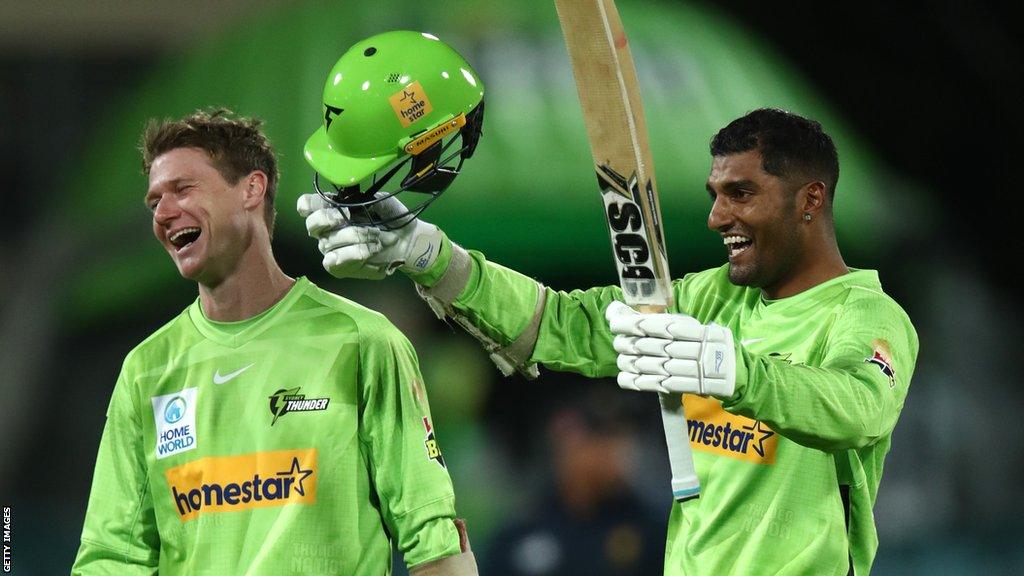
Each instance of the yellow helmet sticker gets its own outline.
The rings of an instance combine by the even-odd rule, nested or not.
[[[396,115],[403,127],[407,127],[430,113],[433,109],[429,99],[420,83],[416,80],[389,97],[389,101]]]

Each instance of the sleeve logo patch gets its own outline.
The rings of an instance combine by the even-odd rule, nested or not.
[[[389,97],[389,101],[398,119],[404,127],[408,127],[434,110],[420,82],[416,81],[411,83]]]
[[[446,468],[445,462],[441,453],[428,417],[424,416],[422,422],[426,433],[424,443],[427,455],[429,459],[434,461],[439,464],[442,468]]]
[[[151,398],[155,424],[156,438],[155,455],[158,460],[176,454],[194,449],[196,445],[195,413],[198,387],[192,387],[170,394]]]
[[[889,378],[890,388],[895,387],[895,372],[892,366],[891,354],[888,343],[884,340],[878,340],[872,341],[873,353],[872,357],[867,358],[863,361],[876,365],[881,372]]]
[[[425,401],[425,394],[422,382],[417,378],[412,378],[411,385],[414,397],[418,404],[422,406]]]

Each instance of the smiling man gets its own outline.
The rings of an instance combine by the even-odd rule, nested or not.
[[[690,439],[702,491],[700,499],[674,504],[669,524],[665,569],[666,575],[863,575],[869,573],[878,544],[872,512],[886,453],[913,374],[918,350],[917,334],[902,308],[883,292],[876,271],[851,269],[845,264],[836,242],[832,206],[840,169],[835,145],[817,122],[777,109],[758,109],[724,127],[711,141],[712,168],[705,186],[712,200],[707,226],[722,237],[729,262],[718,268],[692,274],[674,282],[675,314],[640,314],[624,305],[617,285],[560,293],[444,240],[438,260],[426,271],[411,275],[430,304],[473,330],[501,364],[526,369],[536,364],[597,377],[617,376],[619,386],[632,390],[683,392]],[[339,214],[308,196],[299,203],[311,235],[329,239],[320,243],[326,269],[340,276],[363,265],[378,269],[405,258],[401,247],[414,243],[418,227],[380,233],[370,245],[366,231],[350,225]]]
[[[278,171],[275,155],[258,122],[218,110],[196,113],[178,121],[151,121],[142,139],[143,170],[148,176],[147,207],[152,211],[152,229],[183,277],[198,283],[199,299],[128,354],[110,400],[79,551],[72,572],[77,575],[272,574],[389,575],[396,545],[413,575],[476,575],[476,568],[461,521],[456,520],[451,482],[436,443],[421,374],[411,345],[383,316],[321,290],[304,278],[292,279],[281,270],[271,250]]]

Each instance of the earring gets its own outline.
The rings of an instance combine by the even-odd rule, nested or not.
[[[803,218],[806,221],[810,221],[812,218],[810,213],[804,213]]]

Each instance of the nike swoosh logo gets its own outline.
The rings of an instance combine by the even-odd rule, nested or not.
[[[765,339],[763,338],[754,338],[750,339],[745,339],[741,340],[741,345],[745,347],[750,344],[753,344],[761,341]]]
[[[222,376],[219,372],[219,370],[216,371],[213,380],[215,384],[223,384],[233,379],[254,365],[254,362],[233,372],[226,374]]]

